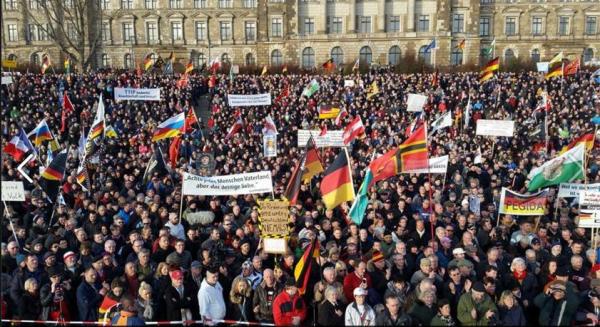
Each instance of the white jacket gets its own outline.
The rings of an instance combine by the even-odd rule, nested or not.
[[[226,308],[223,295],[223,289],[219,282],[213,286],[207,283],[206,279],[204,279],[201,284],[198,294],[198,299],[200,315],[204,318],[213,320],[217,320],[224,319],[226,312]],[[215,323],[208,322],[207,324],[214,325]]]
[[[357,305],[356,302],[352,302],[346,309],[345,314],[345,326],[375,326],[375,313],[373,309],[367,304],[361,305]],[[363,319],[360,318],[363,317]]]

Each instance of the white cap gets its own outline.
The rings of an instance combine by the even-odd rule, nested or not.
[[[464,254],[466,253],[463,248],[459,248],[461,247],[453,249],[452,254],[455,255]]]
[[[354,289],[353,294],[355,296],[365,296],[369,293],[368,292],[367,290],[360,287],[358,287]]]

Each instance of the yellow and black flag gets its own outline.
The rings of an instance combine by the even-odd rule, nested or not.
[[[63,178],[65,173],[67,157],[67,150],[65,149],[58,154],[52,161],[48,167],[44,169],[39,180],[39,184],[42,189],[46,194],[52,203],[57,199]]]
[[[294,272],[294,277],[300,294],[303,295],[307,290],[311,274],[313,268],[314,258],[318,258],[320,255],[320,245],[316,236],[307,247],[302,256],[296,265]]]
[[[346,149],[343,148],[331,165],[325,170],[324,175],[320,184],[320,189],[323,201],[328,209],[333,209],[343,202],[352,201],[355,197],[355,195],[352,178],[352,173],[350,167],[350,163]]]

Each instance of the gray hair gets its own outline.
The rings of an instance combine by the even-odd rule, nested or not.
[[[525,266],[526,266],[526,263],[524,259],[520,257],[516,257],[518,258],[514,258],[510,266],[510,270],[513,271],[514,271],[515,267],[517,264],[521,264]]]
[[[324,293],[325,299],[329,298],[329,296],[333,293],[340,295],[339,294],[338,289],[336,287],[332,286],[327,286]]]

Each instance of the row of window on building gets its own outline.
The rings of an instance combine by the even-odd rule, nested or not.
[[[134,5],[134,0],[99,0],[100,8],[104,10],[122,9],[126,10],[137,9],[159,9],[159,0],[144,0],[139,3],[143,6],[140,7]],[[167,0],[167,9],[189,9],[184,0]],[[33,10],[38,10],[42,9],[46,6],[46,2],[43,0],[27,0],[28,9]],[[18,10],[21,0],[5,0],[5,10]],[[208,0],[192,0],[192,5],[194,9],[201,9],[208,8]],[[217,4],[219,8],[223,9],[230,8],[234,8],[234,0],[218,0]],[[242,0],[242,4],[243,8],[257,8],[257,0]],[[63,6],[69,8],[73,8],[73,0],[63,0]],[[284,2],[284,0],[270,0],[270,2]]]
[[[508,36],[512,36],[520,34],[519,27],[519,18],[516,16],[506,16],[504,24],[504,34]],[[546,35],[548,32],[545,27],[545,19],[541,16],[531,16],[531,35],[536,36]],[[572,16],[558,16],[558,24],[557,31],[558,35],[564,36],[572,34],[571,25]],[[479,36],[491,36],[493,32],[492,18],[483,16],[480,17],[479,32]],[[595,35],[598,33],[597,26],[598,16],[586,16],[584,26],[584,35]]]

